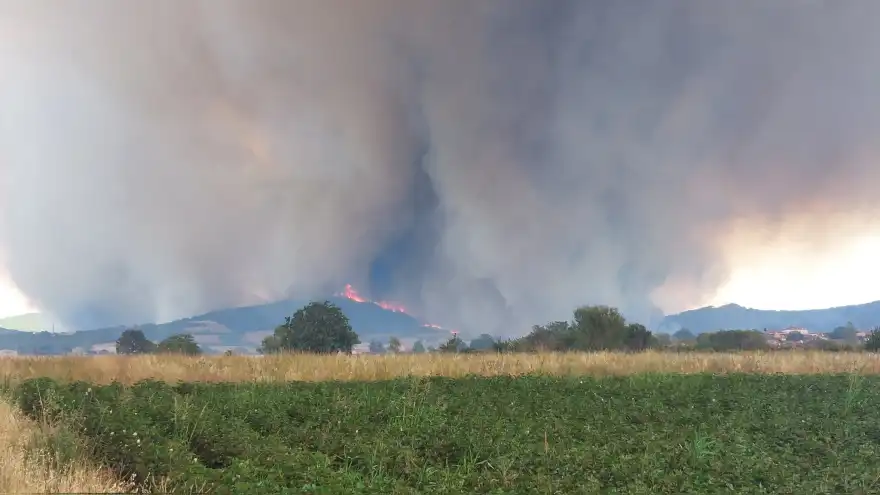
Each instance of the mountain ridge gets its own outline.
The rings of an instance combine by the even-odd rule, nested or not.
[[[64,354],[78,349],[95,352],[100,348],[109,351],[120,334],[127,328],[140,328],[150,340],[159,341],[174,334],[191,333],[208,352],[221,352],[227,349],[248,353],[255,352],[262,339],[284,322],[285,318],[311,301],[290,299],[270,303],[215,310],[165,323],[150,323],[138,325],[109,327],[66,333],[20,331],[0,327],[0,349],[13,350],[23,354]],[[869,303],[808,310],[765,310],[750,308],[733,303],[720,306],[707,306],[664,317],[654,330],[670,333],[685,327],[695,334],[728,329],[779,329],[789,327],[802,327],[812,331],[828,332],[851,321],[857,328],[864,329],[880,326],[880,300]],[[375,340],[387,341],[392,335],[406,341],[422,340],[428,343],[438,343],[449,338],[449,330],[433,328],[408,314],[370,301],[354,299],[342,295],[326,298],[343,309],[363,343]]]
[[[247,352],[254,352],[264,337],[271,334],[286,319],[311,301],[289,299],[265,304],[220,309],[170,322],[108,327],[64,333],[18,331],[0,332],[0,349],[16,350],[20,353],[52,354],[72,352],[76,348],[92,349],[93,347],[113,343],[126,328],[136,328],[141,329],[149,340],[158,341],[175,334],[192,333],[200,345],[216,352],[231,348]],[[445,340],[448,336],[448,331],[427,326],[409,314],[385,309],[370,301],[355,301],[348,298],[335,296],[326,299],[341,308],[364,343],[374,339],[385,341],[392,336],[405,340],[421,339],[430,342]]]
[[[681,328],[686,328],[695,333],[700,333],[728,329],[777,329],[789,327],[801,327],[813,331],[828,332],[851,321],[857,328],[866,329],[880,326],[880,300],[867,303],[817,309],[795,310],[766,310],[750,308],[733,303],[720,306],[707,306],[667,316],[662,319],[658,329],[662,331],[673,332]]]

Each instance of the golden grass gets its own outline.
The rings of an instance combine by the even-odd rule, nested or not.
[[[67,381],[82,380],[97,383],[121,382],[132,383],[148,378],[173,381],[266,381],[379,380],[403,376],[517,375],[539,373],[558,375],[623,375],[650,372],[685,373],[723,373],[738,372],[804,374],[837,373],[880,374],[880,355],[869,353],[803,352],[703,353],[668,353],[652,352],[637,354],[612,353],[476,354],[449,354],[337,356],[293,355],[258,357],[235,356],[211,357],[191,357],[164,355],[76,357],[0,357],[0,374],[8,386],[32,377],[50,377]],[[0,493],[117,492],[129,491],[131,486],[114,479],[110,473],[90,465],[80,455],[73,462],[59,462],[45,449],[34,449],[54,433],[46,426],[26,419],[6,402],[0,400]]]
[[[713,353],[668,353],[652,352],[636,354],[615,353],[475,354],[421,354],[342,356],[291,355],[258,357],[237,356],[193,357],[161,355],[76,357],[14,357],[0,358],[0,374],[9,384],[33,377],[50,377],[63,380],[81,380],[97,383],[121,382],[130,383],[149,378],[170,381],[274,381],[379,380],[410,375],[414,376],[513,375],[540,373],[559,375],[622,375],[649,372],[692,373],[704,372],[721,373],[737,372],[802,374],[837,373],[880,374],[880,356],[872,353],[837,353],[814,351],[792,352]]]
[[[7,402],[0,399],[0,493],[121,493],[130,491],[130,485],[115,480],[109,471],[97,468],[78,457],[72,461],[58,462],[49,449],[41,448],[54,433],[47,427],[26,418]]]

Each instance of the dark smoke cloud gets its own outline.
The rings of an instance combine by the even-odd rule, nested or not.
[[[727,275],[726,234],[734,223],[781,233],[792,217],[808,215],[819,233],[831,227],[836,213],[864,218],[875,212],[880,170],[874,163],[880,119],[880,33],[874,27],[880,4],[874,1],[608,2],[514,0],[228,1],[153,2],[0,0],[0,175],[4,189],[0,233],[7,268],[19,287],[43,308],[77,327],[168,318],[266,298],[307,297],[336,289],[346,282],[371,288],[374,296],[403,300],[432,320],[473,329],[524,331],[531,323],[566,317],[577,303],[608,303],[643,321],[664,310],[704,303]]]

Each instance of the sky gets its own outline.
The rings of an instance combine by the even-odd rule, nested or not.
[[[876,281],[880,279],[880,260],[876,257],[880,250],[880,234],[854,236],[842,242],[840,246],[823,253],[805,252],[802,246],[783,243],[764,246],[760,249],[744,250],[736,257],[740,260],[733,265],[729,279],[719,288],[711,303],[716,306],[731,303],[759,309],[785,310],[816,309],[866,303],[880,300],[880,293]]]
[[[517,334],[538,323],[567,318],[578,304],[619,306],[629,318],[651,324],[665,313],[729,302],[766,309],[821,307],[880,299],[868,280],[876,280],[880,181],[880,33],[874,25],[880,2],[865,0],[769,2],[518,0],[373,0],[369,2],[288,0],[157,0],[148,4],[107,0],[0,0],[0,244],[5,292],[0,314],[38,308],[73,329],[163,320],[270,299],[321,297],[351,283],[368,298],[399,300],[424,319],[478,333]]]

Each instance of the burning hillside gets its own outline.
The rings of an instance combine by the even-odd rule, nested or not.
[[[420,319],[411,313],[401,304],[396,302],[383,300],[375,301],[369,299],[363,296],[350,284],[346,284],[343,291],[335,294],[336,296],[345,298],[355,302],[375,305],[389,311],[405,314],[421,321]],[[458,331],[449,329],[437,324],[421,322],[423,327],[427,328],[431,328],[439,330],[448,330],[455,334]]]

